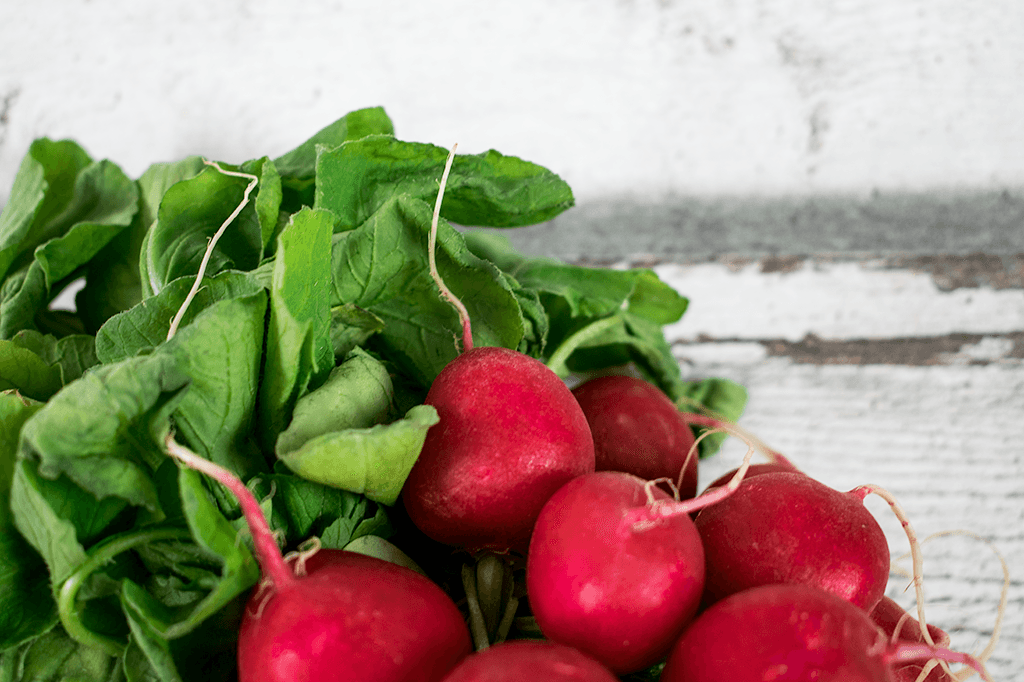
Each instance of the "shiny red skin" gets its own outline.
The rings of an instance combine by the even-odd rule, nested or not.
[[[907,613],[902,607],[889,597],[883,597],[871,612],[870,618],[890,639],[896,627]],[[915,682],[926,664],[922,660],[892,665],[894,682]],[[902,623],[897,641],[904,642],[924,643],[925,641],[920,629],[919,621],[908,616]],[[950,643],[950,636],[943,630],[929,623],[927,627],[935,646],[948,647]],[[954,679],[939,666],[934,666],[923,682],[954,682]]]
[[[631,376],[611,375],[588,380],[574,389],[573,393],[587,418],[594,438],[596,471],[623,471],[647,480],[665,477],[677,482],[695,438],[693,432],[669,397],[653,384]],[[687,499],[695,496],[698,482],[698,461],[695,453],[687,465],[680,489],[680,498]]]
[[[573,648],[545,641],[531,640],[515,640],[492,646],[465,659],[445,678],[444,682],[565,682],[619,682],[617,678],[603,665]]]
[[[749,466],[743,480],[746,481],[753,477],[769,473],[784,472],[801,473],[791,465],[775,462],[768,462],[766,463],[756,463]],[[738,467],[722,475],[709,484],[706,489],[723,486],[729,482],[737,472]]]
[[[867,613],[841,598],[811,586],[795,584],[776,584],[745,590],[720,601],[698,616],[671,650],[660,682],[763,682],[770,680],[781,682],[893,682],[887,660],[889,651],[885,645],[885,636],[871,621]]]
[[[839,492],[801,473],[776,472],[763,474],[746,481],[730,496],[701,510],[695,521],[705,549],[707,579],[703,604],[708,605],[731,594],[756,586],[777,583],[802,583],[828,590],[869,612],[883,596],[889,575],[890,559],[887,541],[881,528],[856,494]]]
[[[421,574],[380,559],[345,551],[323,549],[306,562],[307,575],[266,599],[257,590],[247,606],[238,638],[239,682],[326,682],[337,680],[387,682],[438,682],[472,650],[468,629],[458,608],[440,588]]]
[[[653,526],[639,531],[622,522],[622,512],[648,504],[643,479],[621,472],[595,472],[570,481],[547,502],[537,521],[527,560],[526,581],[531,606],[538,626],[548,639],[580,649],[619,674],[645,669],[661,659],[696,613],[704,582],[704,559],[700,539],[687,513],[663,519]],[[653,487],[655,499],[671,500],[662,490]]]
[[[525,552],[535,520],[546,500],[569,479],[594,470],[593,440],[585,416],[567,386],[540,361],[514,351],[497,347],[477,347],[458,356],[435,379],[424,402],[436,408],[441,421],[429,429],[423,449],[403,488],[403,502],[413,523],[426,535],[442,543],[475,551],[481,550]]]

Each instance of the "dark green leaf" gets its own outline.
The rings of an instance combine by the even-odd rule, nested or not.
[[[461,329],[456,311],[439,296],[438,288],[429,274],[427,244],[432,214],[430,206],[422,201],[403,195],[391,200],[358,228],[335,236],[332,252],[334,279],[334,304],[352,304],[369,311],[384,321],[384,330],[376,337],[396,363],[419,383],[429,385],[437,374],[457,353],[455,338]],[[475,344],[517,348],[524,337],[524,319],[511,281],[493,265],[476,257],[467,250],[460,234],[443,219],[438,225],[437,266],[446,284],[469,310]]]
[[[352,304],[344,304],[332,307],[330,333],[332,346],[336,361],[340,361],[354,349],[363,345],[370,337],[384,330],[384,322],[375,315]]]
[[[88,155],[77,143],[67,140],[54,142],[45,137],[33,142],[23,160],[16,176],[9,200],[0,216],[0,281],[5,277],[11,264],[22,254],[27,254],[49,239],[60,235],[64,226],[57,218],[72,199],[77,176],[91,161]]]
[[[23,347],[15,341],[0,339],[0,390],[14,389],[23,395],[36,400],[44,401],[49,399],[61,386],[60,368],[53,367],[33,351]]]
[[[73,640],[58,626],[20,647],[0,654],[0,682],[122,682],[124,678],[119,659],[108,655],[100,650],[83,646]]]
[[[332,149],[347,141],[380,134],[390,135],[394,133],[393,125],[381,106],[353,111],[322,129],[295,149],[274,160],[274,164],[282,177],[292,184],[302,181],[312,181],[315,173],[317,154],[317,148],[321,146]]]
[[[747,391],[740,385],[727,379],[709,378],[704,380],[681,383],[679,392],[674,397],[681,410],[697,412],[700,406],[727,421],[736,422],[742,414],[747,400]],[[718,451],[727,434],[714,433],[700,442],[700,457],[706,457]],[[704,429],[699,428],[694,431],[699,435]]]
[[[180,400],[188,379],[169,356],[156,355],[128,359],[115,364],[98,367],[57,394],[25,424],[22,433],[21,456],[39,461],[39,474],[52,479],[63,473],[98,498],[117,497],[159,514],[158,496],[152,481],[153,471],[163,462],[162,443],[169,426],[169,416]]]
[[[72,196],[62,212],[45,230],[50,237],[33,251],[32,260],[9,273],[0,295],[0,337],[8,338],[21,329],[34,328],[34,318],[62,288],[61,284],[87,263],[112,239],[130,224],[137,209],[137,187],[114,165],[106,160],[85,167],[76,177]]]
[[[98,331],[95,342],[97,356],[104,363],[116,362],[154,348],[166,340],[171,322],[194,283],[194,276],[186,276],[171,282],[156,295],[126,311],[113,316]],[[264,287],[248,274],[235,271],[224,271],[213,277],[205,278],[200,288],[190,304],[181,322],[182,327],[189,325],[201,312],[216,302],[257,293]]]
[[[0,651],[5,651],[39,635],[51,628],[56,621],[56,609],[49,585],[49,577],[46,566],[42,559],[22,537],[15,527],[10,508],[10,492],[14,475],[15,461],[20,430],[26,420],[40,408],[42,404],[26,401],[14,394],[4,393],[0,395]]]
[[[287,424],[296,400],[311,385],[315,387],[324,380],[334,365],[334,355],[330,338],[331,302],[330,248],[332,216],[326,211],[304,209],[293,216],[292,220],[279,237],[271,287],[269,328],[267,337],[265,370],[259,397],[259,426],[263,448],[271,450],[278,434]]]
[[[268,296],[264,289],[248,296],[219,301],[199,313],[190,324],[179,329],[175,336],[157,349],[152,357],[167,355],[174,358],[174,367],[189,378],[189,389],[182,397],[173,414],[176,426],[187,443],[200,455],[231,470],[244,479],[266,468],[251,436],[255,411]]]
[[[449,151],[434,145],[399,141],[388,135],[375,135],[347,142],[333,150],[322,149],[317,161],[315,207],[328,209],[334,213],[338,221],[335,231],[351,229],[361,224],[389,201],[400,195],[408,195],[432,203],[438,192],[438,185]],[[549,220],[573,205],[574,200],[568,185],[552,172],[538,165],[491,150],[477,155],[457,155],[451,169],[442,206],[442,216],[453,223],[472,226],[511,227],[533,224]]]
[[[249,182],[247,178],[229,176],[210,166],[194,177],[176,183],[167,189],[160,204],[156,221],[147,234],[141,257],[140,269],[148,279],[142,288],[146,294],[159,292],[171,281],[183,276],[196,274],[207,249],[208,242],[241,202]],[[247,270],[258,266],[262,253],[262,229],[251,200],[223,233],[209,260],[207,275],[211,276],[225,269]]]
[[[76,297],[76,308],[88,331],[93,333],[112,315],[130,308],[154,293],[148,289],[148,280],[140,270],[140,256],[147,233],[157,217],[157,210],[166,190],[177,182],[193,177],[205,167],[200,157],[192,156],[175,163],[159,163],[151,165],[136,182],[139,192],[139,210],[130,226],[119,234],[89,263],[85,286]]]

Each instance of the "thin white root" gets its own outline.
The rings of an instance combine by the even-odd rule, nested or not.
[[[457,144],[454,144],[448,156],[441,179],[433,213],[428,239],[428,257],[429,271],[440,291],[442,298],[455,308],[459,316],[462,328],[462,353],[473,348],[470,320],[468,312],[461,300],[449,289],[442,279],[436,264],[436,250],[437,232],[441,205],[449,174],[454,160]]]
[[[1007,562],[993,542],[978,534],[967,530],[950,530],[936,532],[921,540],[920,544],[922,545],[938,537],[957,535],[970,537],[986,543],[1000,561],[1004,579],[996,618],[991,637],[982,652],[973,657],[981,663],[984,664],[992,654],[999,640],[1003,619],[1008,605],[1009,589],[1011,582],[1011,577]],[[973,676],[977,672],[969,667],[963,669],[956,673],[946,670],[956,679],[961,682]],[[905,571],[894,562],[892,567],[897,574],[906,575]],[[897,561],[907,558],[908,554],[897,557]]]
[[[172,321],[168,332],[167,339],[173,338],[185,313],[199,289],[213,251],[217,242],[226,229],[248,203],[251,193],[259,181],[256,175],[241,172],[225,170],[216,162],[203,159],[204,164],[211,166],[224,175],[235,177],[248,178],[250,181],[244,192],[242,200],[239,204],[218,229],[209,241],[193,285]]]

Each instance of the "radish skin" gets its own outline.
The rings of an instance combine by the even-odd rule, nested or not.
[[[560,378],[540,361],[513,350],[499,347],[474,347],[468,311],[442,280],[434,259],[437,229],[444,188],[456,152],[453,146],[441,178],[428,240],[431,275],[441,294],[458,312],[462,329],[462,352],[435,377],[424,402],[436,408],[440,421],[428,431],[421,453],[403,488],[402,499],[411,520],[428,538],[475,552],[486,550],[501,554],[526,551],[534,523],[545,501],[563,484],[577,476],[594,470],[594,447],[591,432],[581,408]]]
[[[692,431],[671,399],[653,384],[635,377],[622,375],[609,375],[589,380],[573,389],[573,394],[585,414],[594,438],[596,471],[624,471],[648,480],[667,478],[680,481],[678,488],[680,499],[692,498],[696,495],[698,479],[698,457],[689,457],[695,439]]]
[[[639,531],[622,519],[627,511],[647,507],[649,500],[678,505],[664,491],[635,476],[621,472],[596,472],[572,480],[550,498],[538,518],[527,558],[527,592],[537,624],[548,639],[580,649],[619,674],[645,669],[661,659],[697,610],[704,582],[704,558],[700,539],[687,513],[662,518]]]
[[[603,665],[573,648],[545,641],[527,640],[517,640],[497,645],[468,657],[445,678],[443,682],[519,682],[526,680],[533,682],[617,682],[617,678]]]
[[[925,644],[901,642],[892,643],[887,635],[874,624],[866,612],[840,597],[815,587],[798,584],[774,584],[748,589],[721,600],[700,615],[672,648],[661,678],[662,682],[766,682],[894,682],[893,667],[911,661],[925,661],[932,658],[966,663],[981,673],[984,680],[992,681],[981,664],[969,656]]]
[[[863,495],[855,492],[841,493],[801,473],[777,472],[763,474],[745,481],[732,496],[702,510],[694,521],[705,548],[707,581],[703,602],[708,605],[731,594],[756,586],[777,583],[803,583],[831,591],[865,610],[871,610],[883,596],[888,579],[890,560],[888,544],[880,526],[863,504]]]
[[[239,682],[326,682],[337,679],[382,682],[437,682],[471,651],[470,633],[456,605],[437,585],[411,569],[358,553],[325,549],[300,555],[295,570],[285,561],[255,497],[247,487],[229,471],[189,451],[168,435],[165,444],[170,457],[219,481],[237,497],[252,537],[263,580],[249,599],[240,628],[238,647]]]

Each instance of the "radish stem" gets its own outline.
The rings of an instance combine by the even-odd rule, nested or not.
[[[251,491],[232,473],[224,468],[195,454],[175,441],[172,434],[168,434],[165,441],[168,454],[183,464],[212,478],[228,488],[236,497],[244,515],[252,536],[257,560],[265,577],[269,579],[276,590],[280,590],[294,583],[296,578],[291,569],[285,561],[276,543],[274,534],[264,516],[258,501]]]

